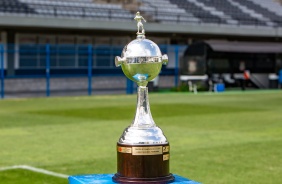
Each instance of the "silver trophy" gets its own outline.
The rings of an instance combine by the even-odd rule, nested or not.
[[[168,58],[165,53],[163,56],[158,46],[152,41],[145,38],[145,31],[142,22],[142,20],[146,22],[138,11],[135,18],[138,30],[136,39],[127,44],[122,51],[121,57],[116,56],[115,60],[115,64],[118,68],[120,65],[124,73],[129,79],[137,83],[138,87],[138,92],[137,105],[135,117],[131,125],[125,129],[118,142],[117,143],[117,172],[112,179],[116,182],[125,183],[165,183],[173,181],[174,179],[173,175],[169,172],[169,144],[161,129],[157,127],[151,115],[148,97],[148,90],[147,86],[148,82],[155,78],[160,72],[162,64],[168,64]]]

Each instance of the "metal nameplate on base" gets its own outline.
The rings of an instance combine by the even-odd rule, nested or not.
[[[161,155],[161,154],[169,152],[169,146],[147,146],[129,147],[117,146],[117,151],[121,153],[129,153],[133,155]]]
[[[153,146],[149,147],[132,147],[132,155],[158,155],[162,154],[162,146]]]
[[[132,148],[128,147],[125,147],[117,146],[117,151],[123,153],[132,153]]]

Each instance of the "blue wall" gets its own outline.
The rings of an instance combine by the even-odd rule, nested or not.
[[[121,69],[115,67],[114,62],[115,56],[120,56],[124,46],[96,45],[72,45],[58,44],[54,45],[50,44],[41,45],[37,44],[24,44],[20,45],[0,45],[0,93],[2,98],[4,98],[5,86],[5,78],[29,78],[42,77],[46,78],[46,96],[50,96],[49,82],[51,77],[88,77],[88,94],[91,95],[91,81],[93,76],[110,76],[124,75]],[[174,52],[174,66],[169,68],[165,66],[162,67],[161,75],[170,75],[175,76],[175,85],[178,86],[178,72],[179,48],[182,48],[186,46],[162,45],[160,47],[162,53]],[[7,66],[6,55],[14,55],[14,65],[8,65],[15,67],[11,69],[15,72],[13,75],[7,75]],[[132,82],[128,81],[126,91],[128,93],[132,93]],[[5,64],[6,68],[3,68]]]

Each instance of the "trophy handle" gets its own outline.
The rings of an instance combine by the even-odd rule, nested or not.
[[[167,65],[168,63],[168,58],[167,54],[164,54],[162,57],[162,61],[163,65]]]
[[[121,57],[117,56],[115,58],[115,66],[117,67],[121,66],[121,65],[123,62],[124,61]]]

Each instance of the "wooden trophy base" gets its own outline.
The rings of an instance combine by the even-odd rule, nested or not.
[[[117,167],[118,171],[113,177],[113,181],[119,183],[153,183],[158,184],[156,183],[163,184],[168,183],[174,181],[174,177],[169,171],[169,144],[153,145],[126,145],[117,143]]]
[[[171,174],[168,175],[168,176],[153,178],[135,178],[127,177],[123,177],[117,174],[116,173],[113,177],[113,181],[117,183],[127,184],[128,183],[138,183],[142,184],[146,183],[163,184],[169,183],[174,181],[174,176]]]

